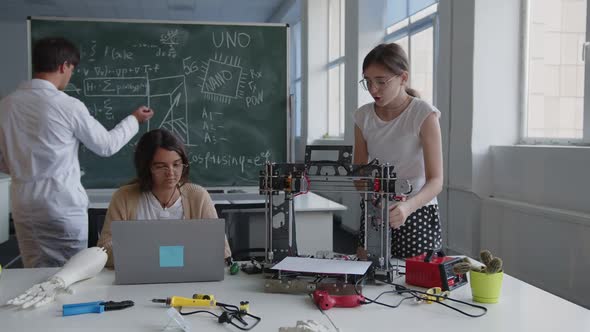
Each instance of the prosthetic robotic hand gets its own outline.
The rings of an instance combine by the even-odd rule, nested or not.
[[[278,332],[329,332],[330,330],[325,326],[312,320],[308,320],[306,321],[297,321],[296,327],[280,327]],[[340,329],[336,329],[336,331],[340,331]]]
[[[63,267],[54,275],[48,280],[42,283],[34,285],[23,294],[6,302],[10,305],[21,306],[26,309],[31,306],[38,307],[46,304],[52,302],[57,294],[62,291],[71,292],[68,288],[73,283],[96,276],[105,266],[107,259],[106,251],[102,248],[98,247],[92,247],[81,251],[69,259]]]

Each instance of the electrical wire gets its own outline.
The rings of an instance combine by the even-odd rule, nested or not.
[[[403,285],[381,280],[381,282],[395,287],[395,290],[383,292],[374,299],[371,299],[364,296],[367,304],[373,303],[392,308],[397,308],[404,301],[411,298],[422,301],[424,299],[423,295],[430,297],[434,297],[437,299],[431,302],[440,304],[448,308],[456,311],[464,315],[474,318],[484,316],[487,312],[487,308],[482,306],[451,298],[451,297],[428,293],[423,291],[411,289]],[[381,297],[381,296],[388,293],[395,293],[399,295],[408,294],[411,296],[405,297],[396,304],[392,305],[376,301]],[[482,310],[483,312],[479,314],[472,314],[442,302],[443,300],[447,300],[468,306],[474,308]],[[358,284],[366,278],[366,275],[356,281],[354,289],[357,295],[362,295],[358,289]]]
[[[363,169],[368,168],[375,165],[379,165],[379,163],[377,159],[375,158],[368,163],[364,165],[362,165],[352,171],[351,175],[362,175],[360,174]]]
[[[371,299],[361,294],[358,288],[359,283],[365,279],[366,275],[356,281],[354,289],[355,289],[355,294],[363,296],[365,298],[365,302],[361,303],[363,304],[369,304],[373,303],[381,305],[387,307],[392,308],[396,308],[400,306],[403,302],[409,299],[413,298],[413,296],[410,296],[402,298],[397,304],[389,304],[377,301],[382,295],[390,293],[396,293],[396,291],[387,291],[383,292],[376,297],[375,299]]]
[[[294,198],[300,195],[307,194],[309,191],[311,187],[311,182],[306,172],[305,174],[304,172],[303,176],[306,181],[306,188],[305,192],[300,192],[294,195],[293,194],[293,199]]]
[[[219,307],[224,311],[219,315],[213,312],[206,310],[199,310],[188,312],[182,312],[182,306],[179,310],[179,313],[184,316],[185,315],[189,315],[201,313],[206,313],[216,317],[219,323],[228,323],[241,330],[246,331],[253,329],[261,320],[261,318],[257,316],[251,314],[246,311],[240,309],[234,305],[217,302],[215,305]],[[246,316],[254,319],[256,321],[250,325],[244,319]],[[238,325],[234,323],[234,319],[240,322],[244,327]]]

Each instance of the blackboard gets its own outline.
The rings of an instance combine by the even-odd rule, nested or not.
[[[28,18],[30,45],[41,37],[60,36],[69,39],[80,48],[81,61],[65,91],[85,103],[91,114],[109,130],[138,106],[147,105],[156,111],[149,123],[141,125],[139,133],[118,154],[107,158],[99,157],[82,146],[79,155],[83,175],[82,181],[86,188],[115,188],[130,181],[134,176],[133,158],[134,148],[140,136],[148,130],[156,128],[165,128],[177,134],[186,145],[191,165],[191,181],[206,186],[240,186],[257,185],[259,172],[266,160],[287,161],[290,151],[288,99],[288,25],[258,25],[145,21],[109,21],[54,18]]]

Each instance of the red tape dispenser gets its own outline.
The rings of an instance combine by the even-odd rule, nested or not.
[[[455,274],[452,267],[463,260],[458,257],[447,257],[442,250],[432,250],[432,249],[423,254],[406,259],[406,283],[413,285],[427,288],[438,287],[445,291],[450,291],[467,283],[467,278],[466,274]]]
[[[313,299],[316,304],[323,310],[327,310],[333,307],[355,307],[359,306],[365,302],[364,296],[360,295],[330,295],[327,291],[323,290],[315,290],[313,293]]]

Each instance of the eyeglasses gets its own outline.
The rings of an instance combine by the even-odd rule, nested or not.
[[[386,79],[378,79],[374,81],[365,78],[358,82],[367,91],[373,87],[376,87],[378,90],[383,88],[384,87],[395,78],[399,76],[400,75],[395,75],[390,78],[385,80]]]
[[[168,174],[166,173],[171,170],[175,173],[174,174],[178,175],[182,174],[183,170],[188,166],[187,164],[177,163],[170,165],[164,165],[160,164],[152,166],[151,169],[153,173],[161,175]]]

